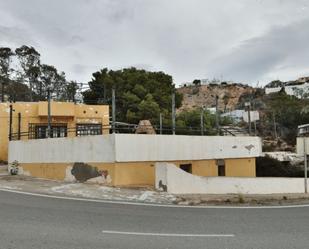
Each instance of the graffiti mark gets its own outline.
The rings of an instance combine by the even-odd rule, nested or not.
[[[161,189],[165,192],[167,192],[167,185],[165,185],[161,182],[163,181],[161,179],[159,182],[159,189]]]

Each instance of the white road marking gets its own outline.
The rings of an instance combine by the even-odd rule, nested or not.
[[[131,232],[117,231],[103,230],[102,233],[105,234],[113,234],[124,235],[143,236],[151,236],[170,237],[235,237],[235,235],[233,234],[183,234],[165,233],[147,233],[135,232]]]
[[[7,189],[0,188],[0,191],[13,193],[26,195],[31,196],[42,197],[56,199],[70,200],[77,201],[92,202],[96,203],[115,204],[125,205],[142,206],[157,207],[174,208],[207,209],[273,209],[296,208],[304,208],[309,207],[309,204],[296,205],[274,206],[191,206],[162,204],[148,203],[143,203],[124,201],[103,200],[93,199],[81,198],[75,197],[59,196],[44,194],[34,193],[15,190]]]

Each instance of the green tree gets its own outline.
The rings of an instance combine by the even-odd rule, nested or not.
[[[173,83],[172,77],[162,72],[153,72],[137,69],[133,67],[115,71],[105,68],[97,72],[93,73],[93,77],[89,84],[90,89],[83,92],[83,98],[85,103],[90,104],[106,103],[111,105],[111,96],[112,88],[115,88],[116,92],[116,109],[117,121],[135,123],[142,119],[150,119],[153,124],[158,123],[159,114],[161,111],[167,118],[171,113],[171,98],[172,94],[175,90],[175,86]],[[182,95],[176,92],[176,108],[181,107]]]
[[[0,72],[1,90],[1,98],[2,102],[4,101],[5,85],[9,85],[10,80],[10,76],[11,68],[10,68],[12,57],[14,54],[12,50],[10,48],[6,47],[1,47],[0,50]]]
[[[195,81],[194,79],[192,83],[196,86],[200,86],[201,84],[201,80],[197,79],[195,79]]]
[[[55,67],[51,65],[42,64],[40,67],[40,78],[39,93],[40,99],[46,99],[47,95],[47,91],[49,88],[52,97],[57,100],[68,100],[67,89],[68,91],[68,86],[67,82],[65,78],[65,74],[66,73],[62,72],[59,73]]]
[[[38,83],[38,78],[40,74],[40,54],[36,50],[34,47],[29,47],[25,45],[23,45],[15,50],[15,52],[19,60],[21,68],[22,68],[24,77],[28,82],[29,86],[29,90],[30,100],[31,102],[33,99],[33,94],[34,86],[38,87],[36,86],[40,83]]]

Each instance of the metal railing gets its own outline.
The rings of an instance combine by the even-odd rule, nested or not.
[[[30,126],[28,131],[16,132],[11,134],[11,140],[39,139],[52,138],[69,137],[107,134],[115,132],[116,133],[123,133],[132,134],[136,133],[141,134],[156,134],[173,135],[173,128],[169,126],[149,125],[126,124],[124,123],[115,123],[114,130],[112,125],[102,125],[97,129],[87,127],[83,128],[75,126],[76,127],[66,127],[66,124],[57,124],[52,124],[51,130],[49,135],[46,125],[44,130],[39,130]],[[203,130],[199,127],[177,127],[176,125],[175,132],[176,135],[199,135],[203,136],[218,135],[225,135],[236,136],[239,134],[232,130],[228,129],[224,127],[220,128],[218,134],[215,128],[211,129],[212,130],[206,129]],[[42,127],[45,124],[38,124],[37,123],[38,127]],[[66,128],[61,130],[59,127]],[[143,132],[136,132],[139,130]]]

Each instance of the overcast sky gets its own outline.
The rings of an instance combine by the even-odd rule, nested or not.
[[[0,0],[0,46],[16,47],[24,44],[34,46],[41,54],[43,63],[55,65],[58,69],[66,72],[68,79],[83,82],[89,82],[92,73],[104,67],[115,69],[133,66],[150,70],[161,70],[173,76],[174,82],[178,84],[198,78],[217,78],[256,85],[258,81],[263,84],[275,79],[288,80],[309,75],[309,0],[303,0]]]

